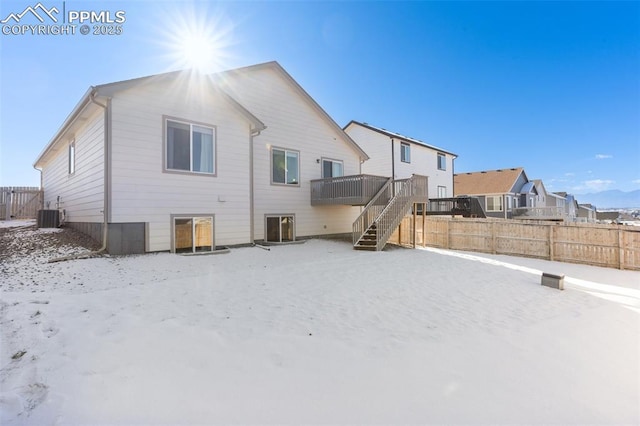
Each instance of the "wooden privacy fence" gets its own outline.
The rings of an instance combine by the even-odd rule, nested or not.
[[[23,219],[36,219],[38,210],[43,209],[43,191],[36,187],[0,187],[0,220]]]
[[[508,220],[429,217],[417,217],[414,228],[412,217],[407,216],[400,227],[389,242],[404,245],[429,246],[449,249],[540,258],[555,261],[587,264],[621,269],[640,270],[640,227],[613,225],[598,225],[579,223],[548,223],[542,222],[530,223]]]

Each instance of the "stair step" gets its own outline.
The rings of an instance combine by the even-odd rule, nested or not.
[[[357,244],[353,246],[355,250],[372,251],[376,251],[376,246],[374,245],[363,245]]]

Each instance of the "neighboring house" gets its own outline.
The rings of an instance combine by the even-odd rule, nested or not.
[[[454,196],[470,196],[477,197],[484,208],[486,217],[513,218],[515,209],[523,207],[534,207],[537,194],[535,184],[528,180],[524,168],[515,168],[454,174]]]
[[[218,246],[251,244],[255,241],[286,242],[302,237],[349,233],[360,209],[351,205],[313,205],[310,201],[310,181],[326,176],[357,175],[367,155],[328,115],[278,63],[271,62],[207,76],[185,71],[164,74],[90,87],[33,165],[40,171],[45,203],[64,210],[66,223],[102,241],[105,222],[107,250],[113,254],[158,251],[193,252],[212,251]]]
[[[593,223],[596,222],[596,207],[590,204],[578,204],[577,214],[576,221],[581,222]]]
[[[617,211],[606,211],[602,212],[598,211],[596,213],[596,219],[598,222],[605,223],[619,223],[622,221],[621,212]]]
[[[457,155],[448,151],[415,139],[368,124],[352,120],[344,128],[345,132],[367,153],[370,159],[362,165],[362,173],[391,177],[395,179],[402,179],[407,178],[414,174],[428,177],[428,193],[430,198],[444,198],[453,196],[453,179],[454,161]]]
[[[577,216],[578,212],[578,205],[577,201],[573,195],[565,192],[554,192],[553,194],[562,198],[565,200],[564,206],[565,212],[564,211],[566,220],[571,222],[576,221]]]
[[[529,217],[534,217],[540,219],[546,219],[563,220],[568,218],[566,211],[566,199],[560,195],[547,191],[541,179],[534,179],[532,182],[534,183],[537,193],[534,206],[527,209],[520,210],[520,212]]]

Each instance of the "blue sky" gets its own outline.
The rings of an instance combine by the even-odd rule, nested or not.
[[[31,165],[89,86],[185,68],[183,38],[205,32],[211,41],[213,57],[206,69],[213,71],[277,60],[341,126],[353,118],[419,139],[459,154],[454,171],[462,172],[523,166],[530,179],[541,178],[549,190],[580,194],[609,189],[640,190],[640,2],[324,2],[194,2],[66,0],[64,10],[126,12],[121,35],[0,35],[0,186],[39,186],[39,174]],[[37,0],[1,0],[0,20],[37,4]],[[44,7],[62,9],[63,0],[41,0]]]

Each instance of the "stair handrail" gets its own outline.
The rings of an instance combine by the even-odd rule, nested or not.
[[[402,182],[399,189],[396,189],[396,193],[375,220],[377,232],[376,233],[376,251],[381,250],[400,223],[410,208],[415,195],[414,186],[414,179],[416,175],[412,175],[411,178],[395,181],[399,183]]]
[[[387,204],[387,202],[381,205],[379,201],[388,190],[393,183],[393,178],[388,178],[387,181],[365,206],[360,214],[353,223],[352,228],[352,232],[353,244],[355,245],[373,223],[380,213],[375,211],[376,206],[384,208]]]

